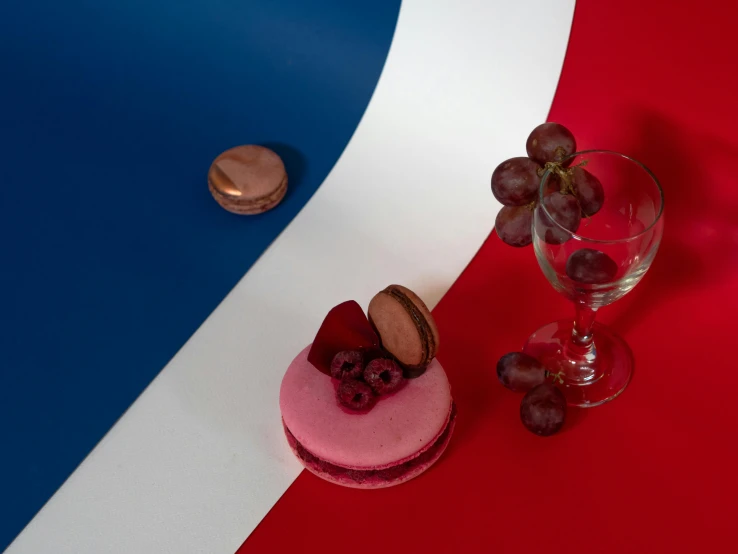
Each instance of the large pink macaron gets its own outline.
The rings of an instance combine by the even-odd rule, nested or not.
[[[380,399],[367,413],[354,413],[338,404],[336,397],[337,380],[319,371],[307,361],[309,346],[299,354],[289,366],[281,384],[280,405],[286,437],[293,451],[308,470],[322,478],[340,485],[358,488],[383,488],[403,483],[421,474],[438,460],[448,445],[455,424],[455,410],[447,377],[440,363],[434,359],[422,376],[406,381],[399,390]]]

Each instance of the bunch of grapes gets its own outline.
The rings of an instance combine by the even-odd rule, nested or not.
[[[591,217],[600,210],[604,201],[604,190],[598,179],[580,165],[569,167],[570,157],[576,150],[576,142],[572,133],[565,127],[557,123],[545,123],[533,129],[526,142],[527,157],[514,157],[503,162],[492,172],[491,187],[495,198],[504,205],[496,217],[495,228],[498,235],[506,244],[517,247],[528,246],[532,241],[532,226],[533,212],[540,200],[539,187],[545,170],[550,171],[543,199],[546,210],[556,222],[545,219],[543,239],[550,244],[563,244],[571,237],[562,227],[574,233],[578,230],[582,217]]]
[[[547,436],[557,433],[564,425],[566,414],[566,400],[564,395],[554,382],[563,382],[560,375],[549,372],[538,360],[523,352],[513,352],[505,355],[498,361],[497,368],[498,378],[503,385],[514,392],[527,392],[521,401],[520,412],[521,421],[528,430],[539,436]]]

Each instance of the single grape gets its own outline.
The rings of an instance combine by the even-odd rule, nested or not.
[[[511,352],[501,357],[498,362],[496,368],[498,378],[502,385],[511,390],[516,392],[527,391],[540,384],[546,382],[548,373],[544,366],[537,360],[531,356],[522,352]]]
[[[533,210],[528,206],[503,206],[496,217],[495,226],[495,230],[502,241],[511,246],[518,247],[523,247],[529,245],[532,241],[532,222]]]
[[[541,211],[539,234],[540,234],[546,243],[554,245],[563,244],[571,238],[571,233],[576,233],[579,227],[581,220],[581,211],[578,203],[576,197],[570,194],[563,194],[559,192],[553,192],[544,196],[544,203],[545,211]]]
[[[566,415],[566,400],[563,393],[554,385],[550,383],[543,383],[529,390],[522,400],[520,410],[520,417],[523,424],[528,430],[539,436],[548,436],[556,433],[562,428]]]
[[[526,144],[526,148],[528,156],[543,166],[548,162],[556,162],[560,163],[565,158],[572,154],[576,151],[576,142],[572,133],[565,127],[557,123],[545,123],[535,128],[528,137]]]
[[[515,157],[507,160],[498,165],[492,174],[491,183],[492,192],[497,200],[506,206],[520,206],[530,203],[536,198],[540,181],[538,173],[541,166],[527,157]]]
[[[580,167],[572,167],[570,171],[572,186],[579,201],[583,216],[592,216],[600,210],[604,202],[604,190],[602,185],[598,178],[588,171]]]
[[[618,265],[612,258],[603,252],[594,249],[582,248],[571,254],[566,263],[566,273],[569,278],[579,283],[586,284],[604,284],[612,281],[618,270]]]

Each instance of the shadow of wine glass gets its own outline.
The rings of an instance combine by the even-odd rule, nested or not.
[[[651,268],[642,282],[618,304],[617,312],[611,320],[611,325],[623,333],[631,328],[643,314],[642,309],[655,310],[667,299],[693,287],[714,285],[735,276],[738,265],[738,189],[732,179],[734,162],[738,157],[738,149],[718,137],[702,133],[698,130],[652,111],[635,111],[632,118],[640,139],[625,152],[642,162],[653,171],[663,187],[665,200],[665,229],[660,248]]]

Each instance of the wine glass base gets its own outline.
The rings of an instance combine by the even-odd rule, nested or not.
[[[560,387],[567,399],[568,405],[582,407],[594,407],[614,399],[626,388],[632,377],[634,364],[632,353],[625,341],[605,326],[595,323],[593,327],[594,345],[594,357],[573,355],[567,346],[572,334],[573,322],[569,320],[562,320],[545,325],[532,334],[524,347],[524,352],[536,358],[552,373],[559,373],[565,382]]]

